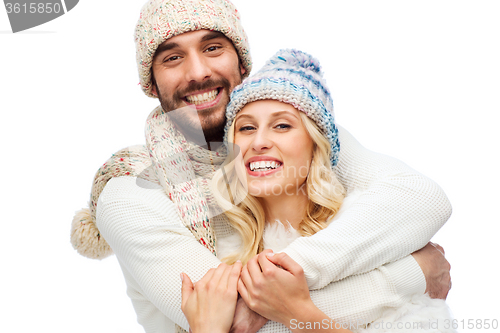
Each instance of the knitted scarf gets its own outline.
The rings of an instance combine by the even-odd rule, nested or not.
[[[89,207],[77,212],[73,220],[71,231],[71,242],[73,246],[81,255],[94,259],[102,259],[112,254],[112,250],[99,232],[95,224],[97,203],[100,195],[108,181],[114,177],[126,176],[137,177],[161,185],[170,199],[176,205],[183,224],[191,231],[197,240],[215,255],[215,245],[216,239],[209,219],[220,212],[210,189],[209,183],[214,173],[220,166],[227,156],[226,146],[222,145],[214,152],[210,151],[187,140],[179,131],[166,112],[159,106],[153,110],[147,119],[145,130],[146,140],[146,145],[128,147],[117,152],[101,166],[95,175],[90,198]]]

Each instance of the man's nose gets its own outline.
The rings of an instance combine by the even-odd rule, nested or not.
[[[189,82],[202,82],[211,77],[212,73],[211,69],[206,59],[201,55],[197,53],[189,54],[188,60],[186,64],[186,80]]]

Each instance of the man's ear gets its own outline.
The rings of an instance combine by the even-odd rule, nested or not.
[[[153,84],[152,83],[151,92],[154,96],[158,97],[157,88],[156,90],[156,86],[157,85]]]
[[[247,72],[243,65],[240,63],[240,71],[242,76]]]

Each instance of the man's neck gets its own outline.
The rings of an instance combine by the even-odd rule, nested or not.
[[[194,136],[193,133],[192,133],[184,131],[181,130],[181,132],[187,140],[199,146],[203,147],[207,147],[208,150],[214,151],[218,149],[221,145],[223,141],[223,133],[222,133],[218,135],[206,135],[206,133],[204,133],[204,137],[202,138],[197,132]]]

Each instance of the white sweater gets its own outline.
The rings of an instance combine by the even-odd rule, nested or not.
[[[304,268],[310,289],[319,289],[311,292],[311,296],[316,305],[328,315],[336,320],[369,322],[379,318],[386,307],[398,307],[407,302],[413,294],[425,292],[425,279],[417,263],[410,254],[425,245],[450,216],[451,206],[443,191],[432,181],[395,159],[366,150],[345,129],[339,128],[341,152],[336,174],[348,192],[359,190],[364,192],[342,216],[323,230],[312,236],[298,239],[284,250]],[[156,184],[129,177],[121,177],[110,180],[100,196],[97,208],[97,227],[114,251],[123,271],[128,288],[127,292],[132,301],[138,317],[146,332],[174,332],[174,322],[188,330],[188,324],[180,308],[181,294],[180,272],[185,272],[196,282],[211,268],[215,267],[221,262],[195,240],[189,230],[182,225],[174,205]],[[270,322],[262,328],[261,332],[278,332],[287,331],[283,325]],[[215,227],[216,234],[226,233],[231,229]]]

